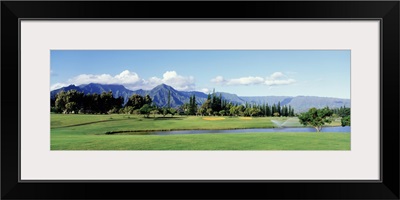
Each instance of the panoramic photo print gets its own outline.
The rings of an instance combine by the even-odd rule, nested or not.
[[[351,50],[50,50],[50,150],[56,150],[351,150],[350,56]]]

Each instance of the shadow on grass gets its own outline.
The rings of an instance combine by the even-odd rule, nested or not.
[[[130,131],[108,131],[104,133],[97,133],[93,135],[154,135],[154,132],[156,131],[146,131],[136,130],[132,130]]]
[[[152,118],[150,119],[157,120],[183,120],[184,117],[158,117],[154,118]]]
[[[132,118],[128,116],[127,118],[117,119],[110,119],[97,121],[89,122],[82,123],[69,125],[61,126],[56,126],[61,124],[61,122],[57,121],[55,121],[51,122],[51,129],[58,128],[62,128],[75,127],[80,126],[93,124],[100,123],[118,121],[137,120],[137,121],[150,120],[183,120],[184,117],[155,117],[157,118],[151,117],[141,117],[135,118],[137,117],[132,117]]]
[[[135,118],[126,118],[122,119],[111,119],[96,121],[83,123],[77,124],[68,125],[64,126],[51,127],[51,129],[58,128],[62,128],[73,127],[86,125],[100,123],[109,122],[118,121],[135,120]],[[51,122],[51,126],[54,126],[53,122],[52,124]]]

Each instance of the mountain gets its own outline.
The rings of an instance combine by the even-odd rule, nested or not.
[[[55,95],[62,91],[76,90],[76,91],[80,92],[84,92],[86,95],[86,92],[79,87],[78,87],[74,85],[70,85],[65,87],[64,87],[54,90],[50,92],[50,98],[55,98]]]
[[[170,106],[172,107],[176,107],[183,104],[187,102],[188,97],[187,97],[181,93],[170,86],[163,84],[161,84],[152,89],[149,93],[149,95],[158,106],[167,106],[168,104],[168,98],[169,92],[171,97],[170,100]]]
[[[55,95],[61,91],[76,90],[85,94],[94,93],[100,94],[104,92],[112,91],[114,97],[124,97],[124,103],[126,103],[131,95],[136,94],[143,96],[149,95],[158,106],[166,106],[168,103],[168,93],[170,92],[171,97],[170,101],[171,107],[178,107],[183,104],[189,102],[190,96],[195,95],[196,101],[199,105],[203,104],[207,99],[208,95],[204,93],[196,91],[179,91],[170,86],[163,84],[157,86],[151,90],[139,90],[133,91],[126,88],[122,85],[108,85],[104,84],[90,83],[91,84],[77,86],[72,85],[51,91],[50,94],[51,98],[55,98]],[[331,108],[335,108],[343,106],[351,107],[350,99],[345,99],[325,97],[307,96],[298,96],[294,97],[288,96],[239,96],[235,94],[220,92],[216,92],[216,96],[220,96],[227,101],[237,104],[245,104],[246,102],[250,104],[262,104],[267,103],[270,105],[280,102],[281,106],[290,105],[295,109],[295,112],[303,112],[312,107],[321,108],[327,106]]]
[[[111,84],[107,85],[103,84],[89,83],[91,84],[87,84],[78,86],[72,85],[58,89],[54,90],[50,92],[50,98],[54,98],[56,94],[62,91],[76,90],[85,94],[92,94],[97,93],[95,94],[100,94],[104,92],[112,91],[114,97],[123,97],[125,102],[126,103],[129,97],[133,95],[133,94],[137,94],[142,95],[142,91],[144,90],[132,91],[126,88],[122,85]]]
[[[83,93],[87,94],[91,94],[95,93],[100,94],[104,92],[112,91],[114,97],[123,97],[125,104],[131,95],[137,94],[142,96],[149,95],[158,106],[166,106],[168,103],[168,92],[171,91],[171,101],[170,103],[172,107],[177,107],[187,102],[189,102],[190,96],[195,95],[197,103],[200,105],[206,101],[207,95],[201,92],[195,91],[176,91],[173,87],[163,84],[157,86],[151,90],[143,90],[141,89],[133,91],[126,88],[122,85],[111,85],[105,84],[89,83],[91,84],[80,85],[78,86],[72,85],[51,91],[49,96],[54,99],[56,94],[62,91],[76,90]]]
[[[132,92],[132,91],[125,88],[125,87],[121,85],[117,85],[111,84],[107,85],[91,83],[90,84],[78,86],[81,88],[85,90],[85,92],[102,94],[100,93],[104,92],[113,91],[113,93],[123,94],[124,93],[128,93]]]
[[[216,95],[219,96],[221,95],[222,99],[228,100],[228,101],[233,103],[236,104],[244,104],[246,101],[240,97],[235,94],[233,94],[222,92],[216,92]]]
[[[100,94],[103,92],[113,91],[112,92],[114,97],[123,97],[125,103],[128,101],[129,97],[133,95],[138,93],[130,90],[121,85],[107,85],[91,83],[90,84],[82,86],[80,86],[82,90],[83,90],[85,94],[91,93],[91,94],[95,93]]]

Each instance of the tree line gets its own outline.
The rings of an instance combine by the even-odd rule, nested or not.
[[[148,95],[143,96],[135,94],[130,97],[125,105],[122,97],[114,97],[111,91],[98,94],[97,93],[91,94],[85,94],[81,92],[74,90],[70,90],[68,91],[62,91],[55,95],[55,97],[51,99],[51,112],[57,113],[72,114],[111,114],[115,113],[126,114],[142,114],[147,117],[151,114],[156,114],[160,113],[164,115],[171,114],[172,117],[176,113],[176,109],[170,107],[170,98],[168,102],[168,107],[162,108],[153,103],[151,97]]]
[[[195,95],[190,96],[189,101],[177,108],[171,108],[170,104],[171,100],[171,94],[169,90],[168,95],[167,106],[159,107],[154,103],[149,95],[142,96],[137,94],[135,94],[130,97],[125,105],[122,97],[114,97],[111,91],[99,94],[95,93],[91,94],[87,94],[74,90],[70,90],[68,91],[62,91],[55,95],[55,97],[51,99],[51,112],[58,113],[63,113],[67,114],[71,113],[92,114],[110,114],[114,113],[133,114],[142,114],[148,117],[151,114],[162,114],[164,117],[169,114],[172,116],[176,114],[184,115],[219,116],[276,116],[295,116],[294,109],[290,106],[281,106],[279,101],[277,104],[270,105],[266,103],[264,104],[252,104],[246,103],[243,105],[236,104],[223,99],[221,94],[217,95],[213,90],[213,93],[208,95],[207,99],[202,105],[198,105]]]
[[[122,107],[123,101],[123,97],[114,98],[111,92],[104,92],[101,94],[85,94],[81,92],[74,90],[70,90],[66,92],[64,91],[59,92],[55,97],[51,99],[51,111],[57,113],[62,113],[66,114],[73,113],[85,113],[92,114],[99,113],[97,114],[106,113],[114,113],[118,111]]]
[[[336,108],[332,109],[333,115],[335,115],[339,117],[341,117],[341,122],[342,126],[350,126],[350,123],[351,119],[350,121],[351,116],[350,118],[351,113],[350,108],[348,108],[344,106],[343,106],[339,108]]]
[[[257,116],[261,117],[272,116],[281,116],[288,117],[295,116],[294,108],[290,106],[281,106],[279,101],[277,104],[269,105],[268,103],[260,104],[250,104],[246,102],[244,105],[240,104],[236,104],[223,99],[221,92],[218,96],[214,90],[212,94],[208,94],[207,99],[201,106],[197,105],[195,95],[191,96],[189,102],[184,104],[179,108],[180,114],[190,115],[213,116],[251,116],[249,117]]]
[[[85,94],[81,92],[74,90],[66,91],[62,91],[55,95],[55,97],[51,99],[51,112],[69,114],[73,113],[92,114],[100,114],[123,113],[133,113],[133,111],[138,110],[144,106],[152,104],[152,100],[149,95],[143,96],[137,95],[133,95],[128,99],[127,103],[123,107],[124,101],[122,97],[114,97],[111,91],[98,94],[97,93],[91,94]]]

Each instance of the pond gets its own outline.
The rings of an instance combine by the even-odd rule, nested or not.
[[[313,128],[307,127],[298,127],[294,128],[272,128],[250,129],[243,129],[211,130],[188,130],[168,131],[164,131],[144,132],[132,133],[130,134],[139,135],[169,135],[190,134],[211,134],[209,133],[222,134],[243,133],[250,132],[254,133],[259,132],[315,132],[317,131]],[[322,132],[328,132],[349,133],[350,131],[350,127],[348,126],[343,127],[339,126],[341,127],[323,127],[321,131]]]

